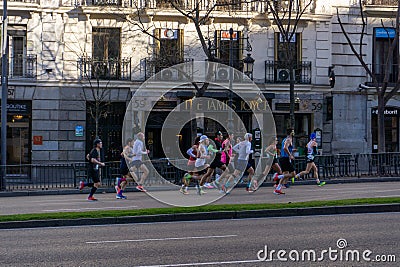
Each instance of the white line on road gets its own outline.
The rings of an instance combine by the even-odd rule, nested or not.
[[[99,210],[116,209],[121,209],[132,208],[136,208],[139,206],[124,206],[122,207],[109,207],[91,208],[85,208],[67,209],[59,209],[47,210],[43,210],[41,211],[50,212],[67,211],[72,211],[89,210]]]
[[[119,240],[93,241],[89,241],[85,243],[87,244],[94,244],[113,243],[118,243],[133,242],[137,242],[156,241],[177,240],[199,239],[203,239],[220,238],[235,237],[238,235],[224,235],[220,236],[208,236],[188,237],[184,237],[164,238],[147,239],[129,240]]]
[[[262,262],[259,260],[239,260],[237,261],[232,261],[214,262],[205,262],[195,263],[177,264],[158,265],[136,266],[137,267],[170,267],[189,266],[198,266],[211,265],[215,265],[232,264],[247,263],[251,263]]]

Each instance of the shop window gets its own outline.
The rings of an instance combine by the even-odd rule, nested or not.
[[[399,142],[398,144],[399,136],[399,121],[398,117],[400,112],[397,108],[390,107],[386,107],[384,112],[385,114],[385,152],[399,152]],[[377,110],[375,107],[372,111],[371,132],[372,130],[372,152],[374,153],[378,152],[378,121]]]

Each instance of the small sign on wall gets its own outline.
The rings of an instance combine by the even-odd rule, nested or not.
[[[43,145],[43,136],[33,136],[33,145]]]
[[[84,135],[84,131],[83,126],[79,125],[78,124],[75,128],[75,136],[78,137],[83,137]]]

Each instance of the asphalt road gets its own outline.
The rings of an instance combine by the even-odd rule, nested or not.
[[[329,184],[323,187],[319,187],[315,185],[295,185],[286,190],[286,195],[274,195],[272,192],[272,187],[262,187],[256,192],[251,194],[245,191],[244,188],[235,188],[232,193],[212,203],[213,204],[282,203],[307,201],[316,200],[332,200],[356,198],[381,197],[400,197],[400,182],[384,182],[380,183],[374,182],[372,183],[361,183]],[[100,193],[95,196],[100,200],[96,202],[90,202],[86,200],[87,193],[63,195],[25,196],[13,197],[4,197],[0,198],[0,215],[53,212],[100,210],[117,210],[138,209],[160,207],[168,207],[168,205],[160,202],[141,192],[127,192],[128,200],[119,200],[115,199],[115,194],[109,193]],[[189,197],[196,197],[200,198],[204,196],[197,196],[194,189],[190,190],[191,195],[187,196],[180,194],[176,191],[168,192],[164,194],[173,194],[178,197],[182,198]],[[208,194],[218,194],[217,190],[211,189]]]
[[[400,239],[399,225],[400,213],[371,214],[271,218],[232,220],[183,222],[96,226],[64,227],[8,230],[0,230],[0,266],[6,266],[311,266],[398,266],[400,259],[400,250],[397,243]],[[265,250],[270,254],[273,249],[273,262],[259,261],[257,254],[263,259]],[[366,261],[367,259],[374,260],[378,256],[392,262],[380,263]],[[279,261],[277,250],[284,250],[286,254],[280,254],[287,262]],[[315,251],[315,262],[309,261],[308,254],[313,260],[312,251]],[[368,250],[372,252],[364,257],[363,253]],[[297,252],[299,255],[299,261],[294,261]],[[269,255],[265,260],[271,260]]]

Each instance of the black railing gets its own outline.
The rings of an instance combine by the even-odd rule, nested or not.
[[[286,67],[284,63],[279,61],[273,61],[269,60],[265,62],[265,83],[290,83],[290,70]],[[311,61],[302,61],[295,65],[292,71],[294,77],[295,83],[300,84],[311,84]]]
[[[7,165],[6,190],[29,190],[70,189],[77,188],[80,181],[87,181],[88,162],[81,162],[80,163],[62,164],[54,164],[42,165],[38,164],[24,165]],[[400,152],[392,152],[390,153],[343,154],[329,155],[320,155],[315,157],[315,162],[318,168],[318,174],[321,179],[328,179],[353,177],[357,178],[366,177],[400,177]],[[183,170],[187,163],[187,160],[178,160],[158,159],[150,161],[156,172],[149,167],[150,173],[145,183],[145,186],[158,186],[169,183],[176,184],[180,184],[184,172]],[[111,187],[115,185],[115,178],[120,177],[119,161],[107,162],[105,167],[101,169],[102,187]],[[306,157],[297,157],[295,160],[295,168],[297,173],[306,169]],[[301,179],[312,179],[313,174],[311,173]],[[269,175],[267,181],[270,181],[272,175]],[[261,158],[263,164],[265,164],[265,159]],[[137,172],[137,176],[140,177],[141,173]],[[166,178],[161,180],[159,175],[164,178]],[[145,162],[145,164],[150,164],[150,162]]]
[[[386,65],[384,64],[372,64],[374,65],[369,65],[369,66],[376,78],[379,86],[383,83],[385,75],[386,69]],[[391,64],[388,69],[388,81],[389,85],[393,85],[397,82],[399,70],[398,71],[399,65],[400,64]],[[368,79],[366,83],[366,85],[371,86],[375,86],[374,82],[370,76],[368,74]]]
[[[195,60],[192,58],[186,58],[182,60],[176,59],[170,60],[166,60],[162,58],[156,57],[148,57],[141,60],[141,64],[144,74],[145,81],[151,77],[156,74],[158,74],[157,79],[166,80],[172,80],[170,81],[179,80],[185,78],[182,73],[185,75],[189,75],[192,73],[189,66],[185,66],[185,69],[181,70],[172,68],[168,71],[162,71],[177,64],[193,62]]]
[[[89,57],[82,57],[78,59],[77,64],[79,75],[79,79],[90,79],[113,80],[131,80],[131,58],[123,58],[119,60],[115,59],[103,60],[96,60]]]
[[[37,55],[27,55],[25,56],[21,55],[16,55],[18,56],[10,57],[9,59],[8,70],[8,74],[10,78],[36,78],[37,76]],[[2,64],[0,61],[0,69]]]

